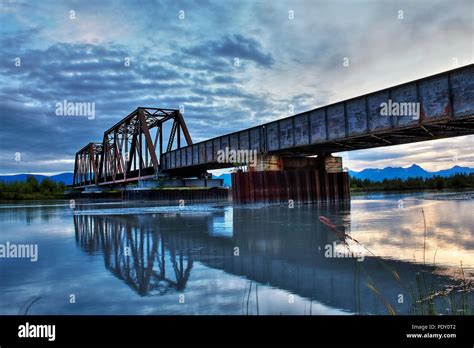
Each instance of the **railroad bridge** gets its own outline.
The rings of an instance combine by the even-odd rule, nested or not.
[[[343,170],[341,158],[331,156],[333,152],[349,151],[474,134],[474,64],[462,67],[353,98],[288,117],[197,143],[193,143],[184,119],[180,110],[140,107],[106,131],[101,143],[89,143],[76,154],[73,187],[78,190],[93,187],[108,187],[161,178],[207,178],[207,170],[237,166],[236,162],[219,160],[219,153],[227,151],[251,151],[257,156],[256,166],[247,166],[245,171],[239,170],[232,174],[232,188],[234,201],[244,203],[260,201],[286,201],[290,199],[308,202],[314,201],[347,199],[349,195],[349,184],[348,173]]]

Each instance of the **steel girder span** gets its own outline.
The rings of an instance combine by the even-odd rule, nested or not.
[[[219,151],[232,150],[253,150],[260,154],[266,154],[296,156],[306,156],[356,150],[474,134],[474,63],[462,67],[363,95],[247,129],[224,135],[168,152],[162,155],[162,170],[172,175],[178,175],[197,168],[204,170],[228,167],[233,167],[232,163],[219,163],[218,158]],[[397,114],[403,108],[412,108],[415,113]]]
[[[181,148],[183,139],[187,145],[192,145],[192,141],[183,117],[179,110],[139,107],[119,122],[104,132],[102,143],[90,143],[76,153],[73,183],[73,187],[78,188],[95,185],[105,185],[131,182],[152,177],[160,170],[160,158],[162,154],[176,148]],[[165,133],[169,127],[169,133]]]

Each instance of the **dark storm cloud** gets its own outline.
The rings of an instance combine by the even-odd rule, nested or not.
[[[224,57],[231,59],[237,58],[254,62],[260,66],[267,67],[271,67],[275,61],[271,54],[265,52],[261,44],[257,41],[237,34],[232,36],[222,38],[221,40],[209,41],[203,43],[187,49],[184,52],[196,57],[206,60],[215,56]]]

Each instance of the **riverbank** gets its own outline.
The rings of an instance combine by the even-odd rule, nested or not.
[[[50,200],[65,199],[64,193],[54,194],[32,193],[9,192],[5,192],[7,193],[1,193],[0,196],[0,202],[17,201],[43,200]]]
[[[385,179],[382,181],[375,181],[368,179],[359,179],[354,177],[350,177],[350,190],[353,191],[361,190],[366,192],[385,191],[404,191],[435,190],[439,190],[450,189],[454,190],[469,189],[474,189],[474,174],[456,174],[448,177],[442,177],[438,176],[430,178],[415,177],[411,177],[403,180],[399,178],[391,179]]]
[[[0,201],[40,200],[63,199],[66,189],[66,185],[61,182],[57,183],[49,179],[43,179],[40,184],[34,176],[28,176],[25,182],[12,182],[10,183],[0,182]]]
[[[355,189],[350,189],[351,194],[358,195],[372,193],[377,193],[398,194],[398,193],[403,194],[420,192],[427,193],[438,193],[443,194],[454,193],[452,194],[467,192],[474,192],[474,187],[464,187],[466,188],[456,189],[417,189],[415,188],[394,190],[382,189],[363,189],[359,188]]]
[[[68,199],[99,199],[128,200],[129,197],[133,196],[134,198],[129,200],[136,200],[137,194],[127,194],[123,196],[122,191],[114,191],[82,193],[71,193],[65,191],[64,193],[54,194],[49,194],[36,193],[26,194],[14,192],[4,193],[0,195],[0,203],[31,201],[47,201]],[[391,194],[407,194],[419,192],[432,194],[433,199],[444,199],[445,195],[456,195],[468,194],[468,198],[462,198],[465,199],[472,199],[474,188],[452,189],[410,189],[398,190],[376,189],[358,189],[351,189],[351,198],[371,193]],[[160,191],[174,191],[178,192],[189,191],[176,188],[172,189],[168,188]],[[146,190],[152,192],[145,195],[150,196],[150,195],[158,197],[160,193],[152,193],[159,190]],[[166,194],[168,196],[173,194],[168,192],[164,192],[160,195]],[[190,191],[197,191],[197,188],[193,188]],[[141,192],[139,191],[127,191],[130,192]],[[189,197],[191,195],[187,194],[185,195]]]

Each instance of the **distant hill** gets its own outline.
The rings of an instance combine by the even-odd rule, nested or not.
[[[73,173],[72,173],[66,172],[68,173],[61,173],[56,175],[50,176],[40,175],[36,174],[32,174],[40,183],[43,179],[48,178],[55,182],[62,182],[67,185],[73,184],[72,183],[73,177]],[[31,174],[19,174],[15,175],[0,175],[0,181],[3,182],[7,183],[16,182],[21,182],[26,181],[27,177]]]
[[[61,173],[50,177],[49,178],[56,182],[62,182],[67,185],[71,185],[73,181],[73,173]]]
[[[427,171],[421,167],[415,164],[407,168],[399,167],[387,167],[382,169],[372,168],[365,169],[361,171],[349,171],[349,174],[353,177],[360,179],[368,179],[373,181],[380,182],[386,179],[394,179],[398,178],[404,180],[410,177],[414,177],[431,178],[435,176],[448,177],[457,174],[463,173],[465,174],[474,173],[474,168],[455,166],[449,169],[432,172]]]

